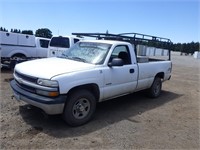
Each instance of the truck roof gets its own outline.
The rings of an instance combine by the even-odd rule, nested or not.
[[[88,42],[99,43],[112,44],[131,44],[128,42],[119,41],[111,40],[92,40],[86,39],[80,42]]]
[[[40,37],[36,37],[34,38],[39,39],[50,40],[49,38]]]
[[[65,36],[59,35],[54,35],[53,37],[52,35],[52,39],[54,37],[61,37],[66,38],[70,38],[83,39],[83,38],[72,35],[63,35]]]

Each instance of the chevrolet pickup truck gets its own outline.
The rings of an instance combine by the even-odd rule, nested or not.
[[[160,52],[162,53],[155,52],[156,48],[153,51],[145,49],[141,56],[136,56],[139,41],[134,37],[122,35],[108,34],[98,34],[81,34],[84,36],[98,37],[98,40],[90,40],[80,41],[63,53],[62,56],[28,61],[16,65],[14,71],[14,79],[10,83],[14,93],[15,98],[42,109],[47,114],[62,114],[66,123],[72,126],[79,126],[86,123],[93,117],[97,103],[134,92],[146,89],[149,96],[155,98],[160,95],[163,81],[170,80],[172,68],[172,63],[170,60],[170,52]],[[149,53],[153,57],[157,53],[159,54],[159,59],[151,58],[143,55]],[[135,45],[127,41],[134,38],[135,40]],[[168,59],[164,60],[160,59],[164,55],[168,55]],[[165,49],[158,48],[162,50],[167,50]],[[150,39],[143,39],[148,41]]]

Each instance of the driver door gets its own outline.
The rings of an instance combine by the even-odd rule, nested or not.
[[[137,78],[138,68],[137,64],[132,64],[130,54],[129,49],[127,45],[120,45],[115,47],[110,58],[110,61],[112,61],[112,59],[117,57],[120,58],[120,56],[121,53],[128,54],[125,56],[124,54],[124,58],[121,58],[124,62],[124,65],[122,66],[117,66],[107,67],[104,72],[105,77],[104,78],[104,99],[106,99],[133,92],[135,89],[137,85]]]

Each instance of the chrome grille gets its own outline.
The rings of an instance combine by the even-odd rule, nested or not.
[[[18,78],[22,78],[20,79],[25,80],[29,82],[36,83],[37,83],[37,80],[38,78],[25,75],[16,71],[15,70],[15,74]],[[18,86],[22,89],[23,89],[32,93],[35,93],[36,89],[35,88],[24,84],[19,82],[20,81],[14,80],[16,81]]]
[[[22,89],[23,89],[32,93],[35,93],[35,88],[19,83],[16,79],[15,81],[16,81],[18,86]]]
[[[25,75],[20,73],[16,71],[15,72],[15,73],[18,77],[23,79],[24,80],[35,83],[37,83],[37,80],[38,78]]]

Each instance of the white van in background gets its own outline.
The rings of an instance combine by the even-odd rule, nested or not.
[[[77,42],[83,39],[75,36],[53,36],[50,41],[49,44],[48,57],[54,57],[61,56],[64,51],[65,51]]]

